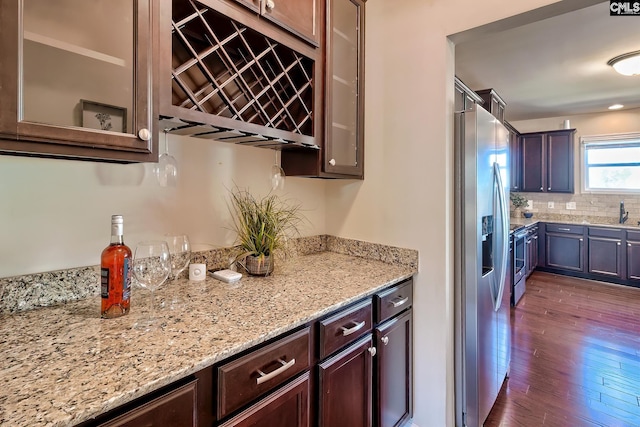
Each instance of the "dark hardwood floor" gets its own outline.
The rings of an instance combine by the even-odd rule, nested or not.
[[[484,426],[590,426],[640,426],[640,289],[538,272],[534,272],[527,281],[527,289],[524,297],[512,312],[512,350],[510,376]]]

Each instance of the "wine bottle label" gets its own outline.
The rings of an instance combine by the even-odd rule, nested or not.
[[[101,268],[101,297],[104,298],[109,298],[109,268]]]
[[[123,291],[123,301],[126,301],[130,299],[131,283],[131,267],[129,258],[125,258],[124,261],[123,278],[124,276]]]

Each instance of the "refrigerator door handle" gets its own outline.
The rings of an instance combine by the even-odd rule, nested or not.
[[[499,203],[500,217],[500,224],[502,229],[500,234],[499,247],[501,252],[497,288],[497,293],[493,302],[494,310],[498,311],[501,307],[506,275],[508,249],[509,251],[507,237],[509,232],[508,213],[508,208],[505,195],[505,191],[500,172],[500,167],[498,162],[493,162],[494,181],[497,185],[497,190]]]

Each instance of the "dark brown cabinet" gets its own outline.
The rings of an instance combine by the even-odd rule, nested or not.
[[[454,108],[456,112],[470,110],[474,104],[482,104],[484,101],[472,90],[463,82],[456,76],[454,79],[455,101]]]
[[[223,424],[219,427],[270,427],[274,426],[283,427],[310,427],[310,382],[309,373],[307,372],[289,384],[276,391]]]
[[[575,272],[584,272],[585,255],[584,236],[584,226],[578,226],[559,224],[547,224],[545,234],[545,254],[546,258],[545,263],[545,267],[560,269]]]
[[[623,244],[624,232],[620,229],[616,229],[588,227],[588,272],[591,274],[601,275],[619,279],[624,279],[623,261],[626,256],[623,250]]]
[[[2,0],[0,4],[0,50],[3,56],[0,65],[0,153],[122,162],[144,162],[157,160],[156,94],[152,78],[157,0],[144,0],[103,9],[92,2],[68,1],[53,8],[46,2],[21,2]],[[109,25],[90,25],[91,22],[109,22]]]
[[[408,280],[374,295],[375,317],[378,325],[375,329],[375,343],[377,351],[375,359],[375,366],[374,425],[378,427],[393,427],[400,426],[412,417],[413,413],[412,381],[413,361],[412,340],[412,319],[413,287],[412,280]]]
[[[527,227],[526,244],[526,254],[527,258],[526,269],[526,278],[534,271],[538,264],[538,257],[539,245],[538,230],[539,228],[537,224],[535,224]]]
[[[369,334],[355,343],[319,364],[318,384],[319,388],[319,406],[318,427],[327,427],[344,426],[355,427],[368,427],[372,425],[373,369],[373,357],[377,349],[373,346],[371,334]]]
[[[626,242],[626,269],[627,279],[632,282],[640,281],[640,232],[636,231],[627,231]]]
[[[488,111],[502,123],[504,124],[506,103],[497,93],[494,89],[484,89],[482,90],[476,91],[477,95],[483,100],[482,106]]]
[[[535,133],[526,133],[520,135],[519,147],[521,151],[521,187],[519,191],[528,192],[547,192],[574,193],[574,129]]]
[[[225,142],[269,148],[286,149],[293,146],[304,147],[312,152],[318,151],[316,136],[322,122],[321,99],[316,88],[318,79],[322,78],[322,62],[317,49],[266,22],[263,18],[234,3],[218,0],[202,2],[182,0],[161,3],[159,77],[159,98],[160,126],[172,133]],[[252,2],[241,2],[248,5]]]
[[[509,159],[510,163],[509,167],[510,173],[510,185],[511,191],[520,192],[521,184],[521,153],[519,135],[520,135],[518,131],[505,120],[504,124],[509,133]]]
[[[319,35],[319,25],[318,18],[320,14],[319,8],[322,2],[314,0],[233,0],[243,5],[284,29],[318,47]]]
[[[408,310],[399,316],[387,321],[375,329],[375,339],[377,352],[376,359],[376,372],[375,425],[379,427],[395,427],[400,426],[411,418],[413,412],[412,391],[412,310]]]
[[[197,409],[197,380],[193,380],[183,385],[165,392],[149,401],[141,403],[119,415],[114,415],[107,421],[86,422],[80,425],[84,427],[92,426],[103,427],[136,427],[140,426],[159,427],[170,425],[175,426],[198,427]]]
[[[364,0],[326,0],[326,20],[324,40],[324,51],[326,62],[324,73],[325,77],[324,100],[324,135],[321,152],[299,149],[285,150],[282,154],[282,164],[287,175],[334,177],[364,179],[364,34],[365,4]]]
[[[217,414],[220,419],[225,417],[257,397],[266,393],[296,375],[310,368],[311,358],[310,327],[306,327],[300,331],[286,336],[265,347],[256,350],[238,359],[224,364],[217,369],[218,385],[218,407]]]

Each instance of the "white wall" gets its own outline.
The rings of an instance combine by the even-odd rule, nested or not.
[[[336,181],[327,183],[327,232],[334,235],[418,249],[420,254],[420,272],[416,279],[414,315],[415,399],[415,424],[424,427],[454,426],[453,371],[453,126],[454,51],[446,36],[553,2],[541,0],[510,2],[494,0],[406,0],[402,1],[368,0],[366,4],[366,68],[365,87],[366,116],[365,181],[360,183]]]
[[[100,251],[109,243],[111,214],[123,214],[125,221],[125,242],[133,248],[136,242],[148,238],[159,237],[168,232],[185,232],[192,242],[226,246],[232,244],[234,236],[227,229],[230,223],[226,202],[227,190],[235,184],[249,189],[257,195],[267,194],[270,188],[268,177],[271,165],[275,162],[275,151],[169,135],[169,150],[177,158],[179,166],[179,182],[177,187],[160,187],[152,171],[152,164],[135,164],[125,165],[6,156],[0,156],[0,278],[17,275],[99,264]],[[325,181],[288,177],[282,195],[301,203],[308,222],[300,232],[304,235],[325,234]]]

